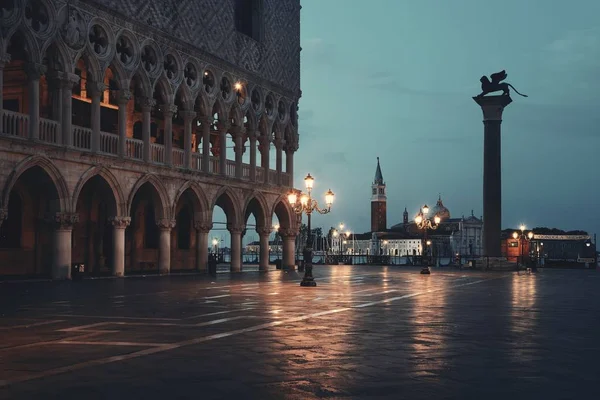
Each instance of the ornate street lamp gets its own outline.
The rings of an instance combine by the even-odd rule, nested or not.
[[[520,229],[520,233],[516,231],[512,235],[514,239],[519,241],[520,247],[520,253],[521,265],[523,266],[525,265],[524,258],[524,246],[526,241],[531,242],[532,238],[533,240],[534,235],[533,231],[529,231],[527,234],[525,233],[526,227],[525,225],[521,224],[519,228]]]
[[[427,232],[429,228],[433,230],[437,229],[442,219],[437,215],[432,218],[428,216],[430,210],[428,206],[424,205],[419,211],[419,212],[415,218],[415,222],[418,228],[423,230],[423,244],[424,248],[422,253],[425,260],[426,258],[426,263],[421,271],[421,274],[430,274],[429,263],[429,246],[431,242],[427,240]],[[427,252],[427,257],[425,256]]]
[[[311,217],[313,210],[321,214],[326,214],[330,212],[332,204],[334,200],[334,193],[329,189],[325,195],[327,209],[320,209],[316,200],[311,197],[312,190],[314,182],[314,178],[309,173],[304,180],[307,191],[307,194],[301,192],[299,193],[293,190],[288,195],[288,200],[295,213],[300,215],[303,213],[307,214],[308,235],[305,247],[303,251],[303,257],[305,269],[305,273],[302,281],[300,285],[313,287],[317,285],[312,275],[312,247],[313,243],[311,223]]]

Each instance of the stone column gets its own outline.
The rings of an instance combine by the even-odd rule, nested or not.
[[[249,131],[248,134],[250,150],[250,180],[254,182],[255,180],[256,182],[256,150],[257,142],[256,131]]]
[[[141,99],[142,119],[142,138],[144,143],[143,152],[143,160],[148,163],[152,161],[151,156],[151,114],[152,108],[156,105],[156,101],[152,98],[145,97]]]
[[[501,128],[503,109],[513,101],[509,96],[499,96],[474,97],[475,102],[481,107],[483,112],[484,134],[483,191],[483,218],[484,226],[483,239],[484,255],[491,257],[501,257],[501,251],[501,137]]]
[[[119,135],[118,146],[118,157],[125,158],[127,154],[126,149],[127,127],[127,106],[133,94],[128,90],[120,90],[118,97],[118,131]]]
[[[59,280],[71,278],[72,235],[73,225],[79,221],[78,214],[68,213],[56,213],[51,221],[54,226],[53,260],[52,275],[52,279]]]
[[[282,181],[282,170],[283,164],[282,160],[283,150],[283,143],[282,139],[276,139],[274,145],[275,143],[276,153],[276,183],[277,185],[281,185]]]
[[[242,141],[243,139],[243,133],[240,127],[235,127],[230,129],[234,135],[234,139],[235,147],[234,145],[235,159],[235,177],[242,180],[243,174],[243,170],[242,159],[244,150]]]
[[[192,111],[180,111],[184,119],[184,169],[191,169],[192,165],[192,147],[191,149],[192,141],[192,123],[195,117],[196,117],[196,113]]]
[[[100,142],[101,120],[101,98],[107,86],[103,83],[88,81],[86,86],[87,90],[91,97],[91,128],[92,130],[91,147],[92,152],[96,153],[100,151]]]
[[[131,222],[131,217],[114,217],[110,220],[113,226],[113,261],[112,265],[113,269],[113,275],[119,277],[124,276],[125,264],[125,231]]]
[[[51,74],[49,71],[46,75],[48,84],[49,96],[51,107],[51,118],[56,121],[60,123],[62,119],[62,98],[61,79],[62,73],[54,70]],[[56,139],[62,142],[62,130],[57,133],[59,137]]]
[[[269,239],[271,232],[270,227],[257,227],[256,231],[259,234],[260,242],[259,271],[269,271],[270,260]]]
[[[210,135],[211,117],[203,117],[199,120],[201,121],[202,135],[202,172],[206,173],[210,173]]]
[[[160,230],[159,243],[159,256],[158,265],[160,274],[167,274],[170,272],[171,250],[171,231],[175,226],[176,222],[174,220],[166,219],[161,219],[156,223]]]
[[[288,147],[286,150],[286,173],[288,176],[288,186],[293,188],[294,162],[294,156],[295,150],[292,148]]]
[[[165,157],[165,164],[171,167],[173,156],[173,146],[172,121],[174,113],[177,112],[177,106],[173,104],[168,104],[160,106],[163,110],[164,126],[164,135]]]
[[[241,248],[242,250],[241,237],[242,233],[244,230],[244,226],[235,226],[228,223],[228,229],[230,233],[231,239],[231,246],[230,255],[231,259],[230,264],[230,272],[241,272]]]
[[[224,176],[227,176],[227,150],[226,141],[227,133],[230,128],[230,124],[226,122],[219,121],[218,127],[219,139],[219,173]]]
[[[78,84],[80,79],[77,75],[69,73],[63,73],[61,81],[62,119],[61,117],[62,139],[62,144],[68,147],[72,146],[73,142],[72,117],[72,89],[74,84]]]
[[[212,223],[207,223],[200,221],[194,221],[194,227],[196,231],[196,267],[198,271],[207,272],[208,254],[208,235],[213,225]]]
[[[297,235],[296,231],[292,229],[280,228],[279,231],[280,236],[282,239],[282,269],[289,270],[295,270],[295,240]]]
[[[45,65],[34,63],[29,63],[25,65],[25,70],[28,77],[28,92],[29,114],[29,139],[35,140],[39,140],[40,111],[39,107],[40,99],[40,84],[39,86],[40,77],[45,73],[46,69]]]
[[[4,208],[0,208],[0,227],[1,227],[4,220],[8,218],[8,209]]]
[[[262,136],[259,143],[261,155],[261,166],[263,169],[264,177],[264,183],[269,184],[269,177],[270,159],[269,155],[270,149],[270,142],[267,136]]]
[[[9,63],[11,58],[9,54],[5,54],[1,56],[0,57],[0,133],[4,133],[3,130],[4,126],[3,119],[3,81],[4,83],[3,74],[5,65]]]

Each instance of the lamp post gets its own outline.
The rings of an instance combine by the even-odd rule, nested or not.
[[[525,233],[526,227],[525,225],[521,224],[519,228],[520,229],[520,233],[516,231],[514,232],[513,233],[513,238],[519,241],[520,249],[520,256],[521,262],[519,263],[523,266],[525,265],[524,258],[524,246],[526,241],[530,241],[533,239],[534,235],[533,231],[529,231],[527,234]]]
[[[442,219],[437,215],[432,218],[428,217],[429,211],[429,207],[425,204],[419,211],[419,212],[415,218],[415,222],[418,228],[423,230],[423,243],[425,247],[422,252],[424,260],[426,256],[426,263],[421,270],[421,274],[430,274],[429,263],[429,258],[428,254],[429,246],[431,242],[427,240],[427,232],[429,228],[433,230],[437,229]]]
[[[273,230],[275,234],[275,242],[276,256],[278,260],[279,258],[279,249],[278,244],[279,240],[278,239],[279,237],[278,232],[280,228],[280,224],[276,224],[273,226]]]
[[[311,216],[314,210],[321,214],[326,214],[330,212],[334,197],[334,193],[329,189],[325,195],[327,209],[320,209],[316,200],[311,197],[312,190],[314,182],[314,178],[309,173],[304,180],[307,191],[307,194],[299,192],[299,203],[298,200],[298,193],[292,190],[288,195],[288,200],[295,213],[300,215],[303,213],[307,214],[308,235],[306,244],[303,253],[303,257],[305,269],[305,273],[302,281],[300,285],[313,287],[317,285],[312,275],[312,247],[313,243],[311,223]]]

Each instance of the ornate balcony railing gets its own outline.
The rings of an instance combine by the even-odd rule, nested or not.
[[[202,155],[199,153],[192,153],[192,162],[191,169],[198,171],[201,171],[202,169]]]
[[[54,144],[58,143],[58,139],[60,132],[60,123],[56,121],[42,118],[40,118],[39,137],[40,141]]]
[[[141,140],[129,138],[126,139],[126,143],[127,157],[139,160],[143,159],[143,144],[144,144],[142,140]]]
[[[91,145],[92,131],[91,129],[77,126],[73,126],[73,146],[78,149],[87,150],[91,150]]]
[[[13,136],[25,138],[29,137],[28,136],[29,122],[29,115],[11,111],[3,110],[1,132],[8,135]]]
[[[176,148],[172,149],[173,155],[173,165],[177,167],[183,167],[184,165],[184,150]]]
[[[114,155],[118,155],[118,145],[119,139],[118,135],[110,133],[104,132],[100,132],[100,152],[107,154]]]
[[[165,150],[164,146],[158,144],[152,143],[150,144],[151,148],[151,160],[156,163],[164,163],[165,159]]]

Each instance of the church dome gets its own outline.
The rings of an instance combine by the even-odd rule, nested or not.
[[[450,218],[450,211],[444,206],[440,195],[435,207],[430,211],[432,216],[438,215],[441,219],[442,221],[446,220]]]

